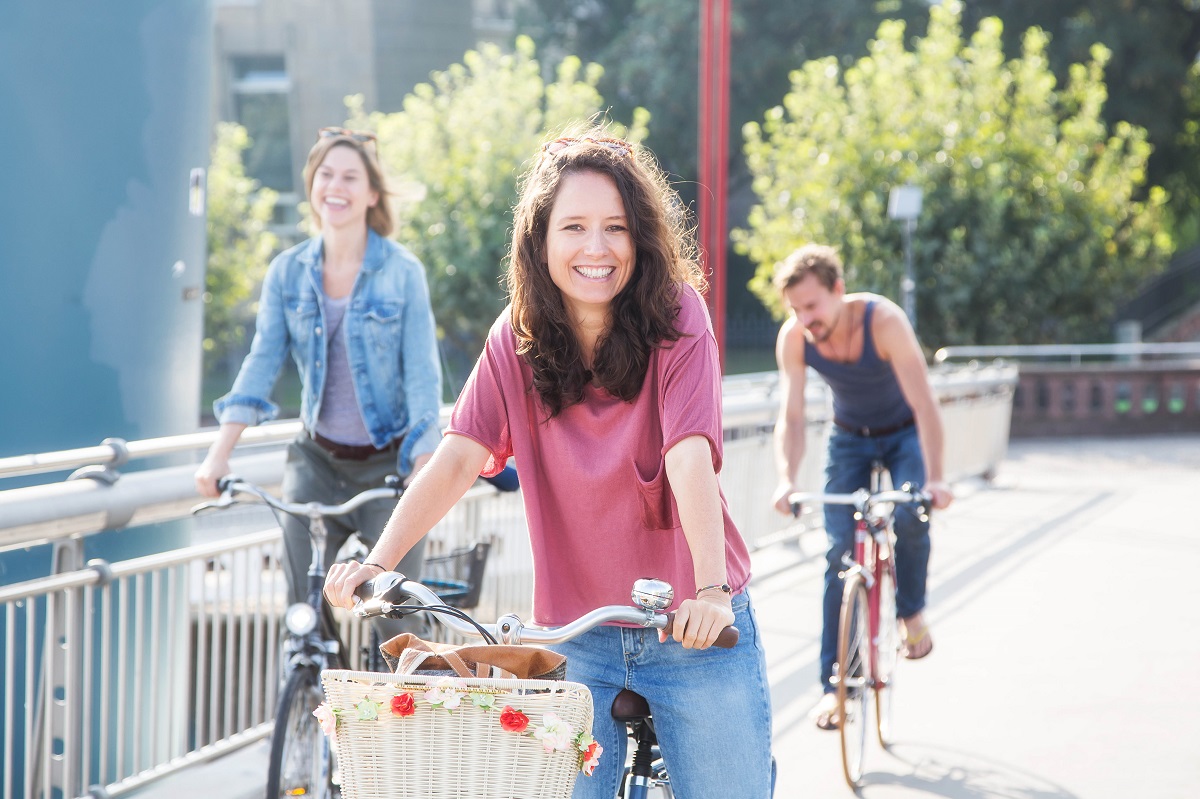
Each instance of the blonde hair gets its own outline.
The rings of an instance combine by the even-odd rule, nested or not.
[[[809,275],[814,275],[821,284],[832,291],[838,280],[843,279],[843,266],[837,251],[831,246],[815,244],[807,244],[794,251],[774,268],[773,283],[778,291],[783,291],[795,285]]]

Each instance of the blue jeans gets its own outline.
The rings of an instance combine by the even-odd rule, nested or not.
[[[658,630],[604,626],[552,648],[567,656],[567,679],[587,685],[592,692],[595,711],[592,734],[604,750],[593,776],[578,775],[572,799],[612,799],[616,796],[625,763],[627,738],[625,728],[611,718],[611,703],[620,689],[629,688],[644,696],[650,705],[658,738],[676,796],[688,799],[768,799],[773,791],[774,765],[770,752],[771,710],[763,647],[748,594],[744,592],[732,598],[739,643],[732,649],[690,650],[671,640],[659,645]]]
[[[871,467],[874,461],[881,461],[891,474],[892,485],[898,488],[907,482],[919,487],[926,481],[925,466],[915,425],[884,436],[865,437],[836,427],[829,440],[825,491],[829,493],[850,493],[860,488],[869,487]],[[827,505],[824,512],[828,544],[823,603],[823,627],[820,658],[822,686],[827,693],[836,690],[830,683],[836,658],[840,606],[844,584],[838,573],[845,569],[843,556],[852,553],[854,527],[853,508],[845,505]],[[907,618],[924,609],[930,545],[928,522],[922,522],[911,504],[896,507],[894,528],[896,533],[895,558],[897,589],[896,605],[898,617]]]

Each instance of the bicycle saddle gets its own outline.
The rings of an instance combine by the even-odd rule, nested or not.
[[[629,722],[641,720],[650,717],[651,713],[647,700],[639,694],[629,689],[623,689],[615,696],[611,710],[611,715],[618,722]]]

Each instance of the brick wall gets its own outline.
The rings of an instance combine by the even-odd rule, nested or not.
[[[1117,435],[1200,431],[1200,362],[1144,361],[1140,363],[1117,363],[1069,365],[1025,364],[1021,366],[1017,391],[1014,398],[1011,434],[1015,437],[1097,435]]]

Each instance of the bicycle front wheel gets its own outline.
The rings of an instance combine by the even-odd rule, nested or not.
[[[280,797],[316,797],[320,799],[331,799],[333,763],[329,742],[313,712],[324,699],[317,668],[313,666],[302,666],[294,670],[288,677],[278,703],[272,737],[266,794],[268,799]]]
[[[852,788],[857,788],[861,782],[866,741],[866,727],[868,708],[867,696],[870,685],[870,672],[869,652],[871,644],[869,622],[868,594],[864,580],[859,574],[846,580],[840,614],[837,669],[837,694],[841,745],[845,778]]]
[[[873,686],[875,697],[877,736],[882,747],[887,748],[892,740],[893,728],[893,700],[895,688],[895,672],[901,644],[896,613],[895,572],[891,560],[883,561],[878,573],[879,601],[877,616],[877,632],[875,638],[875,670]]]

